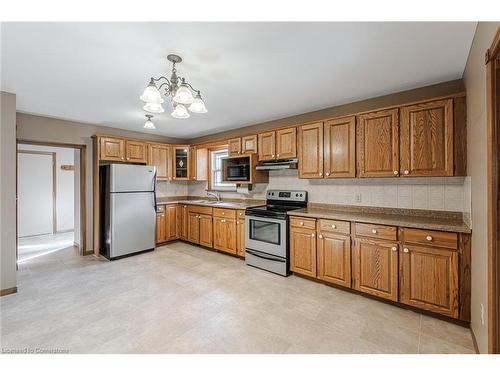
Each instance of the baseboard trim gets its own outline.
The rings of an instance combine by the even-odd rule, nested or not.
[[[17,287],[11,287],[13,288],[8,288],[0,290],[0,296],[4,296],[12,294],[17,293]]]
[[[473,342],[474,347],[476,354],[480,354],[480,353],[477,342],[474,332],[472,328],[470,328],[470,330]]]

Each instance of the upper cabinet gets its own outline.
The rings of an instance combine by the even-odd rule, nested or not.
[[[258,150],[259,160],[274,160],[276,152],[275,151],[275,145],[276,141],[275,132],[271,130],[271,132],[262,133],[258,135]]]
[[[397,109],[385,110],[363,114],[358,117],[357,145],[358,153],[358,163],[359,177],[378,177],[399,176],[399,120],[398,109]]]
[[[400,169],[402,176],[453,176],[453,99],[448,99],[401,107],[400,140],[401,144]]]
[[[241,138],[241,153],[244,154],[253,154],[258,152],[258,139],[257,135],[251,135],[249,136],[245,136]]]
[[[324,125],[324,170],[325,178],[332,178],[341,177],[343,178],[356,176],[355,149],[355,128],[356,120],[355,116],[340,118],[326,121]]]
[[[305,125],[299,127],[298,144],[299,172],[299,178],[323,178],[323,123],[321,122],[316,123]]]
[[[195,146],[190,148],[190,179],[198,181],[206,181],[208,178],[208,149],[205,147],[197,147]]]
[[[236,156],[241,155],[241,138],[234,138],[228,140],[228,152],[229,156]]]
[[[259,160],[289,159],[297,157],[297,138],[296,127],[281,129],[274,131],[258,134],[258,144]]]
[[[171,149],[169,146],[160,144],[148,144],[148,164],[156,167],[157,177],[158,180],[168,180],[172,179],[171,162]]]
[[[189,150],[189,146],[174,146],[173,149],[173,179],[178,180],[188,180],[189,178],[188,172],[189,166],[189,156],[190,154]]]
[[[106,137],[100,137],[99,144],[99,159],[109,161],[123,161],[137,163],[147,163],[147,152],[146,143],[138,141],[121,139],[122,138]]]
[[[142,163],[147,163],[147,147],[145,142],[126,140],[125,144],[126,154],[125,158],[127,162]]]

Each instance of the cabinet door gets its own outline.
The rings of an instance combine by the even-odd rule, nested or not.
[[[198,181],[207,181],[208,179],[208,159],[209,155],[208,150],[207,148],[198,148],[197,146],[196,151],[196,173],[195,180]]]
[[[290,234],[290,246],[291,268],[292,272],[301,274],[312,277],[316,277],[316,241],[315,230],[306,228],[291,227]]]
[[[245,255],[245,220],[244,211],[242,210],[238,210],[237,214],[236,227],[236,239],[237,255],[244,257]]]
[[[410,305],[453,317],[458,319],[458,255],[456,250],[444,249],[432,247],[423,247],[404,244],[403,249],[401,263],[401,302]]]
[[[338,177],[342,178],[351,177],[355,177],[356,173],[355,154],[355,115],[348,117],[335,119],[325,122],[324,127],[324,152],[325,156],[324,163],[324,172],[326,178],[334,178]]]
[[[188,179],[191,180],[196,180],[197,168],[196,147],[197,146],[191,146],[189,147],[188,156]]]
[[[125,161],[125,140],[121,139],[106,137],[100,137],[100,160],[119,161]]]
[[[350,236],[341,235],[327,232],[322,232],[318,237],[318,278],[329,282],[347,287],[351,287],[351,241]]]
[[[173,180],[188,180],[189,176],[188,172],[189,166],[189,161],[190,157],[189,146],[178,146],[173,148]]]
[[[323,122],[313,123],[315,124],[304,125],[299,128],[298,141],[298,149],[299,178],[323,178]]]
[[[228,152],[229,156],[237,156],[241,154],[241,138],[234,138],[228,140]]]
[[[166,238],[168,241],[173,240],[177,238],[177,224],[176,215],[177,211],[175,205],[172,205],[168,206],[168,204],[165,208],[166,228]]]
[[[402,176],[453,176],[453,100],[449,99],[401,107],[401,154],[400,167]]]
[[[144,142],[132,141],[126,141],[126,159],[128,162],[141,163],[147,163],[147,158],[146,145]]]
[[[158,180],[164,180],[168,179],[168,156],[167,154],[168,146],[150,144],[148,148],[148,164],[156,167],[157,174],[156,176]]]
[[[359,177],[378,177],[399,176],[399,128],[398,109],[379,111],[361,115],[358,117],[358,134],[357,141]]]
[[[200,230],[199,237],[199,244],[208,247],[212,247],[212,235],[213,231],[212,226],[212,216],[210,215],[200,214],[199,217],[199,232]]]
[[[275,159],[275,132],[275,131],[258,134],[258,148],[259,160],[271,160]]]
[[[296,128],[281,129],[276,131],[276,158],[281,159],[296,158],[297,156],[296,145],[297,141],[296,132]]]
[[[188,241],[198,244],[199,242],[199,214],[193,212],[189,212],[188,215]]]
[[[185,240],[189,239],[188,238],[188,206],[186,205],[179,205],[177,209],[177,235],[180,239]]]
[[[250,154],[257,153],[258,151],[257,143],[258,143],[257,139],[257,135],[253,135],[249,136],[246,136],[241,138],[241,150],[242,154]]]
[[[226,227],[225,232],[226,236],[225,251],[232,254],[237,254],[237,228],[236,219],[223,219],[225,220],[224,224]]]
[[[157,213],[156,216],[156,243],[162,243],[166,241],[167,240],[166,233],[166,219],[164,211],[163,213]]]
[[[226,232],[225,219],[224,219],[217,217],[213,217],[213,246],[215,249],[224,251],[226,247],[226,236],[227,236]]]
[[[398,246],[394,243],[381,242],[364,239],[356,239],[353,263],[354,279],[354,289],[380,297],[395,301],[398,301]]]

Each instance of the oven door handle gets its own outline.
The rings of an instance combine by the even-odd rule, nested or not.
[[[264,256],[252,251],[247,249],[246,252],[254,256],[267,260],[280,262],[285,263],[286,261],[285,259],[281,259],[273,257],[268,257]]]

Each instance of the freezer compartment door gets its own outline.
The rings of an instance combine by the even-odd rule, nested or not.
[[[149,191],[144,193],[116,193],[110,194],[110,257],[113,258],[145,250],[152,249],[155,247],[155,224],[156,216],[154,204],[154,194]]]
[[[110,164],[110,171],[109,192],[133,192],[154,191],[155,167],[142,165],[116,164]]]

